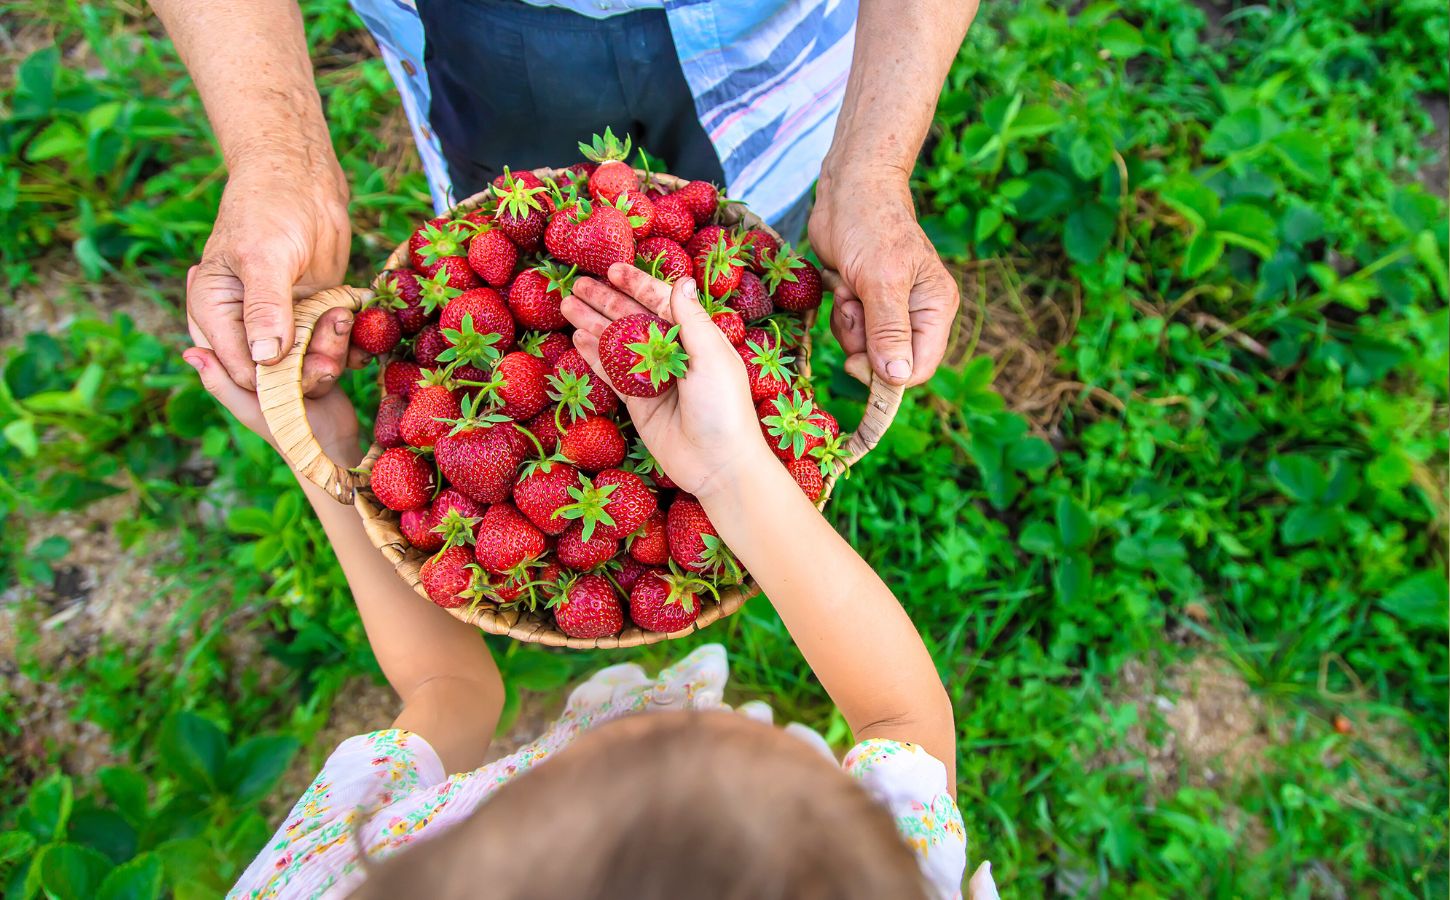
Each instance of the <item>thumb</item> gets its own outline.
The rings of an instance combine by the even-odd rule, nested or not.
[[[271,259],[259,263],[250,261],[238,270],[243,286],[243,322],[252,361],[261,364],[276,364],[291,348],[294,337],[292,282],[290,276]]]
[[[868,354],[875,372],[891,384],[904,385],[909,381],[914,367],[911,327],[908,304],[911,285],[910,280],[877,279],[860,292],[864,315]]]
[[[700,304],[695,279],[685,276],[675,283],[671,293],[670,302],[673,319],[680,327],[680,337],[686,352],[692,356],[719,351],[722,342],[728,347],[728,341]]]

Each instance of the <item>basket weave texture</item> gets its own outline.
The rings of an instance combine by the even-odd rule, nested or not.
[[[369,538],[420,596],[427,597],[418,575],[427,555],[410,546],[399,530],[399,514],[384,507],[366,487],[367,474],[384,449],[374,443],[357,474],[330,461],[308,428],[300,385],[302,360],[316,321],[327,310],[341,306],[357,311],[373,296],[369,290],[343,286],[323,291],[295,305],[296,334],[291,352],[276,366],[258,366],[258,390],[262,411],[285,458],[298,471],[340,502],[355,505]],[[669,634],[646,631],[631,623],[618,635],[596,639],[572,638],[560,632],[549,616],[516,607],[499,608],[486,602],[449,610],[454,616],[489,632],[523,641],[577,649],[632,647],[685,636],[737,611],[760,588],[749,577],[743,584],[720,590],[719,601],[705,598],[700,614],[688,628]],[[844,464],[826,477],[822,506],[844,471],[876,446],[895,414],[901,399],[901,389],[873,379],[863,420],[847,442]],[[779,239],[779,235],[741,204],[729,203],[719,217],[722,225],[762,229]],[[797,371],[804,377],[810,377],[810,337],[808,328],[803,343],[797,350]],[[408,267],[408,249],[406,240],[395,249],[382,268],[389,269]],[[684,179],[655,172],[649,177],[671,191],[685,184]],[[480,193],[459,203],[453,210],[462,214],[478,207],[487,195]],[[542,179],[557,175],[560,170],[541,168],[533,171]],[[379,376],[389,358],[380,359]],[[814,311],[805,318],[808,327],[814,319]]]

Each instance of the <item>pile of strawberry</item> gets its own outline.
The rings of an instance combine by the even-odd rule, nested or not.
[[[474,211],[430,219],[410,237],[408,266],[381,273],[373,299],[356,317],[352,342],[372,354],[388,355],[374,437],[383,450],[371,469],[371,489],[381,503],[400,514],[399,531],[427,558],[420,579],[430,599],[448,609],[475,603],[521,606],[553,618],[564,635],[588,639],[618,634],[628,618],[645,630],[670,633],[695,621],[705,597],[745,577],[697,501],[676,486],[636,437],[620,399],[575,350],[560,305],[578,274],[603,277],[612,263],[632,263],[669,282],[689,274],[701,286],[702,302],[743,358],[764,436],[812,502],[843,452],[839,427],[790,368],[804,332],[802,316],[822,302],[818,268],[763,230],[731,229],[718,223],[726,202],[712,184],[696,181],[669,192],[623,163],[630,149],[608,132],[582,148],[587,160],[546,181],[529,172],[507,172],[493,183],[489,197]],[[686,371],[687,359],[670,322],[642,313],[612,322],[600,338],[600,360],[620,394],[657,397]]]

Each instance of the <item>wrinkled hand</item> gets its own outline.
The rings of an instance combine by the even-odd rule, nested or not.
[[[846,369],[862,381],[871,370],[892,384],[916,385],[929,379],[942,359],[959,303],[959,289],[918,223],[905,176],[892,170],[859,172],[823,173],[809,224],[810,244],[827,268],[837,271],[842,283],[836,287],[831,327],[847,356]]]
[[[351,240],[342,177],[334,162],[320,173],[306,167],[289,168],[268,163],[235,167],[224,192],[216,222],[200,262],[189,272],[187,292],[188,319],[198,346],[212,349],[234,384],[253,391],[256,363],[276,363],[290,348],[294,337],[293,300],[342,283]],[[310,354],[303,371],[304,390],[310,393],[331,388],[320,381],[324,375],[339,376],[348,355],[345,347],[334,356]]]
[[[363,457],[358,440],[358,419],[352,404],[344,392],[330,390],[335,378],[324,380],[325,389],[319,396],[304,402],[309,423],[320,445],[332,460],[346,466],[356,465]],[[251,390],[238,385],[213,350],[198,346],[182,352],[183,359],[197,370],[205,388],[246,427],[276,446],[261,410],[257,395]],[[309,348],[309,359],[314,355],[333,360],[347,353],[353,319],[352,312],[336,307],[324,313],[318,320]]]
[[[619,263],[609,269],[609,284],[592,278],[579,278],[560,309],[575,326],[574,345],[596,373],[603,373],[598,354],[599,336],[611,321],[630,314],[651,312],[680,325],[680,340],[689,357],[687,375],[677,380],[673,389],[656,398],[621,397],[641,438],[671,479],[687,492],[699,495],[730,482],[729,473],[761,463],[759,457],[770,457],[752,403],[745,369],[741,358],[700,305],[694,280],[682,277],[673,287],[630,265]]]

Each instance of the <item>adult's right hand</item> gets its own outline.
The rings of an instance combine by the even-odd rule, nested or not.
[[[236,385],[255,391],[255,365],[277,363],[291,347],[294,338],[293,301],[343,283],[350,243],[346,185],[334,158],[321,168],[272,159],[234,165],[222,198],[216,223],[200,261],[188,275],[187,308],[193,332],[198,332]],[[303,366],[303,390],[311,396],[326,392],[341,374],[349,351],[331,347],[308,353]]]

